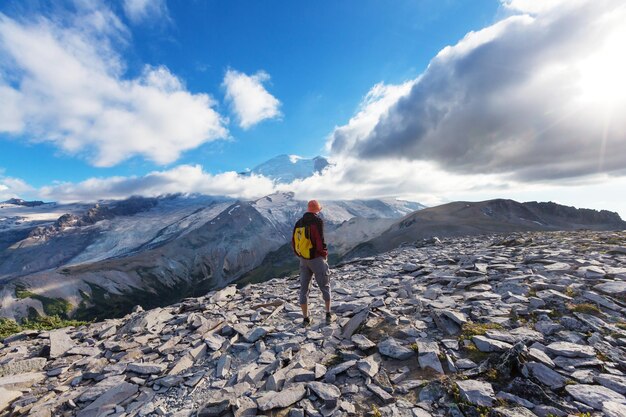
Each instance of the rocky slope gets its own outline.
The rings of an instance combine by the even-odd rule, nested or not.
[[[539,232],[444,239],[399,248],[375,257],[358,259],[333,269],[334,323],[323,323],[319,291],[312,289],[314,325],[304,329],[296,299],[298,281],[293,277],[237,289],[233,286],[163,308],[144,311],[139,308],[123,318],[48,332],[27,332],[6,338],[0,346],[0,415],[13,416],[318,416],[493,416],[516,417],[581,415],[623,417],[626,409],[626,232]]]
[[[596,230],[626,230],[626,224],[617,213],[565,206],[554,203],[544,203],[532,202],[520,203],[512,200],[497,199],[480,202],[455,202],[429,208],[410,214],[399,220],[383,233],[370,240],[359,245],[346,254],[346,258],[371,255],[387,251],[402,244],[434,236],[459,236],[522,231],[546,231],[587,229]]]

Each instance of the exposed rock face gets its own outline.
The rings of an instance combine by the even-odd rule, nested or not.
[[[313,325],[304,329],[297,300],[298,278],[279,279],[238,289],[232,286],[159,309],[137,310],[123,318],[49,332],[27,332],[7,338],[0,345],[0,415],[23,416],[244,416],[267,415],[294,416],[366,416],[376,407],[382,416],[464,417],[484,415],[509,417],[564,416],[590,412],[593,416],[623,417],[626,406],[626,299],[617,293],[599,292],[590,300],[591,289],[602,284],[626,282],[626,254],[606,251],[608,245],[626,244],[626,233],[571,232],[447,239],[422,247],[404,247],[380,256],[356,260],[333,270],[334,302],[336,321],[325,324],[320,293],[315,286],[311,293]],[[604,270],[604,274],[589,273],[591,266]],[[449,321],[438,325],[436,317]]]

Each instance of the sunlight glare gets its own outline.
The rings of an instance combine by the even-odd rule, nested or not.
[[[611,34],[595,53],[589,56],[579,64],[580,78],[581,98],[585,103],[597,105],[603,108],[614,108],[618,105],[626,104],[626,55],[623,51],[626,44],[626,29],[621,28]]]

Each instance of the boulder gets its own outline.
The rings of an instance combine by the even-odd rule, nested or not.
[[[283,408],[290,406],[301,400],[306,394],[305,384],[296,384],[279,392],[271,391],[267,392],[259,398],[257,400],[257,406],[259,410],[264,411]]]
[[[395,338],[389,337],[378,344],[378,349],[381,354],[395,359],[405,360],[410,358],[415,355],[415,352],[411,349],[401,345]]]
[[[576,400],[581,402],[597,410],[602,410],[604,402],[614,402],[622,404],[626,404],[626,397],[606,387],[597,385],[578,384],[576,385],[567,385],[565,388],[566,392]]]
[[[456,381],[462,399],[476,405],[490,407],[492,406],[495,399],[493,388],[489,383],[477,380],[465,380],[461,381]]]

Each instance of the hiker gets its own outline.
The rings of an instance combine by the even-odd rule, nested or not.
[[[312,275],[315,275],[315,279],[325,302],[326,322],[330,323],[334,318],[330,311],[331,298],[330,291],[330,270],[327,260],[328,253],[326,244],[324,240],[324,228],[323,221],[318,215],[322,208],[321,204],[315,200],[310,200],[308,204],[306,213],[296,222],[292,237],[292,246],[295,253],[300,259],[300,283],[299,302],[302,310],[304,326],[308,326],[312,323],[308,313],[308,300]]]

